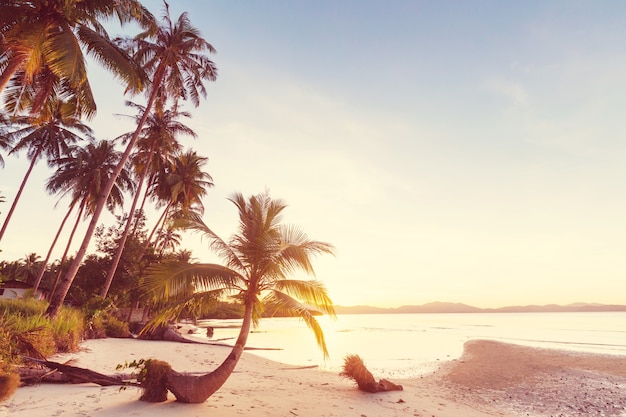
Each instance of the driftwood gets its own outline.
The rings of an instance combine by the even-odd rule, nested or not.
[[[148,332],[142,333],[140,334],[139,338],[145,340],[158,340],[173,341],[183,343],[189,343],[204,344],[203,342],[192,340],[186,338],[182,335],[172,326],[160,326],[155,328]]]
[[[233,348],[233,345],[226,344],[224,343],[206,342],[198,340],[189,339],[182,335],[174,325],[167,326],[160,326],[155,328],[149,332],[141,333],[138,338],[144,340],[158,340],[171,341],[183,343],[198,344]],[[244,347],[244,350],[282,350],[282,348],[268,348]],[[228,340],[234,338],[224,338],[222,339],[216,339],[216,341]]]
[[[87,369],[46,360],[42,360],[28,357],[23,358],[27,360],[44,366],[50,370],[35,368],[30,368],[22,367],[18,369],[22,383],[27,384],[32,384],[42,382],[71,383],[94,383],[103,386],[116,386],[137,385],[129,381],[130,375],[106,375]]]
[[[394,383],[386,379],[382,379],[377,382],[369,370],[365,366],[361,358],[357,355],[347,355],[344,361],[343,369],[340,376],[354,380],[360,390],[372,393],[397,390],[403,390],[402,386]]]

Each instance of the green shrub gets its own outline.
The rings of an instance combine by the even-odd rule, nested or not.
[[[129,324],[118,319],[115,316],[108,314],[104,324],[106,332],[106,337],[121,338],[125,338],[132,337],[131,333],[129,329]]]

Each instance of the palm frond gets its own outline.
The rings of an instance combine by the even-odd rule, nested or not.
[[[146,76],[139,66],[134,63],[123,50],[119,47],[110,39],[85,26],[80,26],[77,31],[77,35],[81,41],[87,48],[87,52],[93,56],[97,61],[117,77],[125,82],[127,91],[134,93],[141,91],[145,87],[146,81]]]
[[[273,290],[264,297],[263,302],[265,306],[271,308],[291,314],[300,317],[313,332],[319,348],[321,349],[325,359],[329,359],[329,355],[324,336],[323,330],[314,315],[315,311],[300,302],[289,295],[280,291]]]
[[[313,280],[280,280],[273,283],[273,289],[283,292],[299,300],[304,304],[317,308],[321,312],[335,318],[336,314],[334,309],[334,305],[328,294],[327,289],[321,281]]]
[[[205,237],[209,239],[209,246],[211,250],[216,252],[219,257],[227,262],[228,267],[240,271],[244,271],[245,268],[242,262],[234,251],[232,247],[208,227],[203,221],[200,214],[192,211],[187,213],[186,217],[176,219],[173,224],[175,227],[201,233]]]
[[[215,310],[218,302],[225,292],[225,289],[217,289],[193,294],[189,297],[166,308],[159,310],[158,314],[151,319],[142,330],[141,334],[149,333],[156,328],[169,323],[173,321],[177,321],[184,316],[192,315],[196,317],[200,317]]]
[[[310,240],[298,227],[292,226],[282,226],[280,236],[280,247],[279,252],[276,257],[276,262],[279,263],[284,270],[288,272],[293,272],[297,270],[302,270],[311,275],[315,275],[311,260],[311,255],[321,254],[325,253],[330,254],[334,254],[334,247],[328,243]]]
[[[216,289],[223,289],[235,291],[240,289],[240,285],[244,278],[237,272],[221,265],[208,263],[195,263],[191,264],[183,263],[166,263],[149,268],[146,273],[145,283],[142,287],[143,292],[160,300],[166,301],[176,297],[189,297],[198,292],[208,291]]]

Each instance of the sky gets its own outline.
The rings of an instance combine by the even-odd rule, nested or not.
[[[218,80],[207,85],[207,97],[198,108],[184,105],[194,116],[185,122],[199,134],[197,139],[181,138],[183,145],[210,159],[206,167],[215,184],[204,200],[206,224],[225,239],[237,230],[237,209],[227,198],[238,192],[247,196],[269,190],[271,196],[287,203],[283,221],[300,226],[311,238],[335,245],[336,255],[314,258],[316,277],[325,283],[335,304],[389,307],[438,301],[465,303],[480,307],[577,302],[624,303],[626,291],[626,69],[626,3],[619,1],[439,1],[321,0],[315,2],[171,0],[171,15],[176,18],[186,10],[192,23],[218,52],[210,57],[218,65]],[[1,244],[0,260],[16,260],[34,251],[44,257],[69,202],[45,194],[43,184],[52,171],[42,162],[38,163]],[[89,69],[99,109],[91,125],[99,139],[110,139],[131,130],[123,91],[112,76],[91,63]],[[7,201],[0,205],[3,220],[27,167],[26,155],[3,155],[6,167],[0,171],[0,191]],[[187,234],[181,247],[191,250],[198,261],[214,261],[206,240]],[[162,2],[143,2],[156,16],[162,16]],[[111,36],[133,31],[112,26]]]

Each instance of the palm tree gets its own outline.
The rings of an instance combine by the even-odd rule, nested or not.
[[[62,222],[52,243],[36,282],[36,286],[39,285],[49,259],[67,219],[74,208],[78,206],[78,214],[60,263],[65,260],[75,232],[83,214],[88,218],[93,212],[97,199],[114,171],[120,158],[120,152],[116,151],[112,141],[103,140],[89,143],[84,147],[76,147],[72,157],[61,158],[56,161],[57,169],[53,175],[47,180],[46,189],[51,194],[60,193],[62,197],[69,194],[71,198],[69,208]],[[123,204],[125,192],[134,192],[135,188],[130,171],[125,168],[118,177],[107,201],[107,209],[112,212]]]
[[[130,22],[139,23],[144,30],[154,26],[154,17],[136,0],[101,0],[95,1],[73,0],[5,0],[0,5],[0,55],[0,93],[12,81],[14,86],[31,86],[35,79],[42,74],[49,73],[48,80],[58,79],[81,98],[81,104],[87,116],[95,112],[95,104],[87,77],[83,48],[113,74],[123,80],[130,91],[141,91],[144,81],[141,71],[136,65],[109,37],[102,22],[114,17],[123,25]],[[44,97],[52,92],[52,83],[40,83]],[[39,109],[33,108],[35,114]]]
[[[8,134],[10,141],[17,142],[10,152],[11,155],[25,149],[30,163],[0,231],[0,239],[1,241],[28,179],[35,165],[41,157],[46,156],[50,163],[64,155],[69,155],[73,144],[83,139],[82,135],[87,138],[91,138],[92,131],[87,125],[83,124],[77,114],[75,101],[63,101],[59,99],[49,102],[47,107],[38,116],[20,116],[15,118],[14,123],[23,127]]]
[[[203,166],[207,163],[208,158],[199,156],[194,150],[188,150],[187,152],[177,155],[172,159],[161,173],[154,185],[153,194],[165,207],[160,218],[155,225],[146,243],[148,245],[156,231],[161,230],[157,233],[158,237],[165,228],[166,219],[174,220],[178,218],[184,218],[187,214],[202,215],[204,211],[204,206],[201,199],[206,195],[207,189],[213,187],[212,177],[207,173],[203,171]]]
[[[167,158],[181,148],[177,140],[177,135],[186,134],[196,138],[195,132],[185,125],[176,120],[180,116],[190,117],[189,113],[163,109],[162,102],[158,102],[154,110],[146,121],[145,125],[137,142],[137,150],[132,158],[138,180],[137,188],[129,212],[125,227],[118,243],[118,247],[112,260],[101,294],[101,298],[106,298],[124,250],[125,244],[133,222],[135,210],[142,190],[144,181],[148,175],[153,175]],[[136,107],[141,113],[145,112],[145,107],[132,103],[126,104]],[[137,121],[141,118],[137,117]]]
[[[71,194],[70,212],[74,204],[79,204],[79,211],[74,225],[61,259],[61,265],[65,260],[75,232],[82,217],[89,218],[95,209],[96,203],[107,183],[115,171],[122,154],[116,150],[112,141],[102,140],[98,142],[91,142],[84,147],[77,149],[73,158],[62,158],[57,161],[58,169],[49,179],[46,188],[50,194],[61,193],[62,197],[67,194]],[[111,212],[124,204],[124,192],[134,193],[135,185],[130,170],[125,168],[116,179],[107,200],[107,209]]]
[[[181,234],[175,228],[170,226],[165,230],[161,234],[158,238],[156,247],[159,248],[159,254],[162,258],[164,252],[169,251],[174,252],[176,248],[180,245],[181,241]]]
[[[17,275],[24,279],[24,281],[29,283],[33,280],[36,275],[40,265],[40,256],[35,253],[30,253],[20,260],[19,266],[17,271]]]
[[[118,42],[122,49],[129,51],[150,77],[152,82],[148,91],[148,98],[145,111],[128,143],[116,170],[99,199],[80,247],[71,266],[65,275],[57,292],[52,298],[46,314],[51,317],[56,316],[75,277],[86,252],[105,204],[108,194],[113,186],[116,177],[128,161],[153,106],[159,96],[176,100],[190,98],[195,105],[199,105],[199,95],[206,95],[203,81],[216,79],[216,69],[213,63],[203,54],[205,51],[214,52],[213,47],[201,37],[199,33],[190,23],[187,13],[183,13],[174,25],[170,18],[167,3],[165,3],[164,24],[155,31],[144,31],[133,39],[120,39]]]
[[[315,317],[318,308],[323,312],[334,316],[334,308],[323,284],[315,280],[298,280],[288,279],[289,275],[299,270],[313,274],[311,255],[334,252],[330,244],[311,240],[295,226],[280,225],[280,215],[286,206],[281,200],[272,200],[267,192],[246,199],[240,194],[235,195],[231,200],[239,210],[239,231],[227,242],[221,239],[198,219],[188,222],[187,226],[204,234],[210,241],[210,246],[225,260],[225,265],[213,264],[183,264],[178,267],[156,269],[147,279],[147,287],[152,294],[162,301],[183,297],[183,301],[161,312],[149,326],[161,325],[177,318],[180,312],[202,300],[215,300],[215,294],[231,293],[244,305],[245,311],[240,332],[232,351],[220,366],[212,372],[198,376],[170,371],[167,376],[167,387],[180,402],[202,403],[221,387],[233,371],[244,349],[251,326],[257,324],[263,307],[285,311],[302,318],[313,331],[319,345],[326,357],[328,354],[322,329]]]

